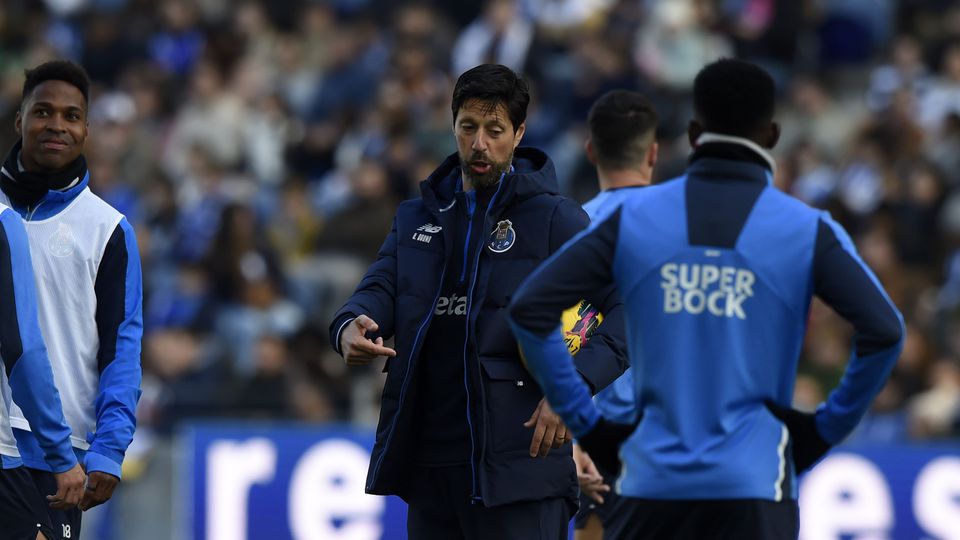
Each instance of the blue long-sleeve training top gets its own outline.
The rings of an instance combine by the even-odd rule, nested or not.
[[[697,152],[684,177],[631,193],[621,207],[567,243],[523,283],[510,306],[510,318],[528,366],[554,408],[578,437],[590,431],[600,417],[556,330],[561,311],[589,290],[614,282],[623,298],[635,395],[643,419],[620,451],[624,467],[617,487],[624,496],[660,499],[796,498],[796,485],[788,448],[789,432],[763,405],[767,399],[789,407],[812,295],[818,296],[853,325],[856,334],[844,378],[817,410],[816,425],[824,440],[835,445],[853,430],[886,380],[902,348],[904,321],[870,270],[859,257],[848,235],[827,213],[813,209],[770,186],[771,172],[758,157],[736,144],[710,145],[709,152]]]

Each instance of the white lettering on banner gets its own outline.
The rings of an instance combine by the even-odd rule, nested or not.
[[[247,540],[248,497],[249,491],[254,484],[269,482],[276,472],[277,450],[270,440],[262,438],[255,438],[244,441],[220,441],[212,444],[207,452],[206,502],[207,512],[205,539],[210,540]]]
[[[829,455],[805,476],[799,487],[800,540],[835,540],[839,538],[855,538],[859,540],[891,540],[894,536],[895,518],[892,492],[881,470],[867,458],[850,453],[843,452]],[[916,477],[912,493],[912,510],[922,534],[919,538],[935,538],[945,540],[960,540],[960,505],[957,498],[960,493],[960,457],[948,455],[936,458],[925,464]]]
[[[288,497],[288,515],[293,538],[297,540],[379,540],[384,532],[381,520],[385,507],[385,498],[364,494],[365,480],[370,453],[362,447],[352,442],[334,439],[318,443],[310,448],[300,459],[293,472]]]
[[[664,313],[678,313],[682,311],[696,315],[706,312],[718,317],[746,319],[744,302],[754,294],[753,287],[756,280],[752,271],[740,268],[707,264],[667,263],[660,268],[661,286],[664,292]]]
[[[445,315],[465,315],[467,311],[467,296],[458,296],[454,293],[449,297],[440,297],[437,302],[434,312],[434,315],[440,316]]]
[[[211,540],[256,540],[262,538],[290,538],[298,540],[360,540],[404,538],[401,513],[390,512],[391,505],[399,502],[362,493],[370,454],[365,445],[347,438],[305,431],[308,442],[293,442],[298,450],[279,452],[281,440],[271,438],[269,429],[255,431],[253,435],[219,436],[206,442],[190,477],[189,491],[178,494],[191,505],[182,525],[189,528],[191,538]],[[840,449],[799,480],[801,540],[930,538],[941,540],[960,540],[960,458],[953,449],[929,448],[916,460],[896,449],[885,448],[873,458]],[[188,493],[204,491],[202,499],[192,500]],[[172,538],[176,535],[164,532],[162,536]],[[771,472],[771,495],[774,486]]]
[[[842,537],[851,537],[875,540],[885,540],[891,538],[891,530],[894,524],[894,510],[890,489],[880,469],[867,459],[853,454],[841,453],[829,456],[807,474],[800,487],[799,502],[801,527],[800,540],[835,540]]]
[[[945,540],[960,540],[960,505],[957,501],[960,496],[960,457],[945,456],[936,459],[927,464],[918,476],[914,487],[913,510],[918,523],[924,531],[937,538]]]

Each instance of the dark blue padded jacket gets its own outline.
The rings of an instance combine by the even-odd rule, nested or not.
[[[488,205],[483,226],[489,238],[480,243],[481,252],[470,271],[464,359],[467,374],[465,386],[472,413],[468,419],[472,440],[473,498],[488,506],[553,497],[577,498],[577,481],[569,444],[543,458],[531,458],[528,453],[533,431],[523,426],[544,394],[522,365],[518,347],[506,320],[507,307],[517,287],[539,264],[590,223],[588,217],[574,201],[559,195],[553,164],[545,154],[532,148],[517,148],[512,171],[504,177]],[[454,196],[460,176],[458,155],[452,154],[421,186],[421,198],[402,202],[376,262],[369,268],[353,295],[336,314],[330,328],[331,340],[337,350],[342,329],[355,317],[365,313],[379,324],[379,331],[370,337],[394,337],[397,356],[387,360],[380,419],[366,486],[367,493],[404,495],[416,457],[416,379],[420,353],[443,284],[445,268],[454,248]],[[577,370],[595,393],[606,386],[626,368],[622,307],[611,286],[586,298],[605,313],[605,321],[576,357]]]

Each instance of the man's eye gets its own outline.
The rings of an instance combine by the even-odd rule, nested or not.
[[[44,117],[48,116],[48,114],[46,110],[41,110],[36,110],[35,113],[34,113],[36,117]]]

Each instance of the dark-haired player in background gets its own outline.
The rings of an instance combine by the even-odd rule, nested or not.
[[[651,184],[658,151],[655,137],[658,118],[653,106],[641,93],[623,90],[614,90],[600,97],[593,105],[588,115],[589,137],[585,144],[585,151],[590,162],[595,166],[601,192],[582,206],[593,221],[601,219],[615,209],[637,189]],[[613,485],[617,471],[603,466],[593,469],[594,463],[589,454],[577,445],[574,450],[581,487],[580,509],[576,516],[576,540],[611,538],[604,530],[622,530],[623,526],[619,523],[625,516],[620,510],[621,498],[609,486]],[[594,402],[605,419],[621,424],[634,425],[637,413],[634,397],[632,370],[628,369],[623,375],[595,396]],[[602,448],[597,448],[595,452],[604,452],[615,457],[619,448],[618,444],[607,444]]]
[[[629,351],[640,421],[619,452],[624,465],[618,483],[630,529],[622,534],[630,538],[794,539],[799,531],[795,474],[810,467],[853,430],[888,377],[903,345],[903,319],[867,266],[862,262],[846,232],[824,212],[809,207],[771,186],[775,164],[767,150],[776,144],[780,128],[774,121],[774,82],[765,71],[753,64],[726,58],[702,68],[694,82],[694,117],[687,132],[694,151],[685,176],[634,192],[622,205],[567,245],[523,283],[510,306],[510,319],[528,365],[555,409],[585,447],[616,432],[600,415],[555,331],[560,313],[586,291],[615,282],[626,306]],[[856,332],[850,360],[841,383],[812,415],[789,408],[812,295],[817,295],[853,325]]]
[[[543,395],[521,363],[517,343],[506,322],[506,308],[520,281],[590,222],[577,203],[559,195],[552,161],[538,149],[518,147],[524,134],[529,93],[526,82],[506,66],[485,64],[461,74],[455,86],[451,107],[458,152],[449,156],[421,186],[422,197],[402,203],[377,259],[331,325],[331,339],[348,364],[368,363],[377,356],[388,356],[380,419],[366,486],[367,493],[400,495],[408,504],[408,536],[417,539],[566,539],[570,512],[576,508],[577,482],[567,431],[543,399]],[[604,388],[626,369],[621,306],[610,285],[605,298],[593,302],[607,317],[576,357],[579,371],[592,391]],[[393,335],[395,350],[383,345]]]

